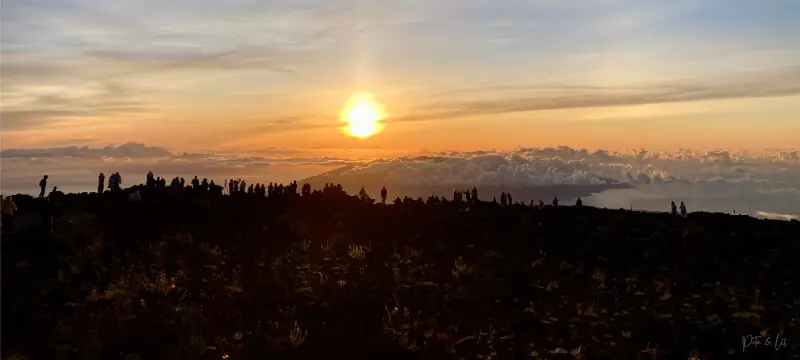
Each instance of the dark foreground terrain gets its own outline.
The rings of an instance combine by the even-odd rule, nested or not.
[[[798,251],[800,224],[694,212],[688,218],[619,210],[568,207],[533,209],[519,205],[509,208],[486,202],[468,206],[462,203],[374,205],[340,193],[275,198],[195,195],[182,190],[143,194],[143,202],[131,203],[124,194],[68,195],[51,232],[36,221],[40,200],[17,196],[19,230],[2,236],[2,357],[49,359],[121,359],[135,353],[143,359],[638,359],[736,358],[777,359],[800,353],[800,297]],[[760,345],[751,344],[743,354],[742,337],[763,335]]]

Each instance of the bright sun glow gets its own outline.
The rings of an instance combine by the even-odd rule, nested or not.
[[[341,120],[349,124],[342,128],[344,132],[352,136],[360,138],[366,138],[378,133],[383,129],[383,125],[378,122],[385,117],[382,106],[373,100],[372,94],[358,94],[351,97],[343,109],[340,115]]]

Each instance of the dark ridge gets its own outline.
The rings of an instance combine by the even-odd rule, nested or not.
[[[382,205],[365,196],[350,196],[331,188],[300,195],[293,190],[267,197],[238,192],[229,196],[181,187],[140,188],[141,201],[128,201],[133,189],[97,194],[65,194],[52,225],[41,216],[53,214],[54,204],[27,196],[15,196],[18,211],[13,230],[2,232],[2,356],[22,355],[30,359],[326,359],[523,359],[548,358],[607,359],[655,359],[647,350],[664,359],[685,359],[695,353],[706,358],[776,359],[800,352],[797,328],[800,309],[798,274],[800,223],[696,212],[684,217],[667,214],[570,206],[535,208],[486,202],[401,199],[397,205]],[[765,331],[772,345],[748,346],[743,353],[742,339]],[[389,187],[388,203],[396,196]]]

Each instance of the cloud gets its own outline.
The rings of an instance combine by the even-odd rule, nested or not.
[[[788,195],[800,195],[800,189],[796,188],[797,187],[794,187],[790,188],[779,188],[757,189],[758,192],[764,194],[780,194],[784,193]]]
[[[767,219],[782,220],[788,221],[791,220],[797,220],[798,216],[787,214],[782,214],[760,211],[758,211],[757,214],[759,216]]]
[[[2,125],[5,137],[14,140],[28,136],[23,130],[45,130],[49,127],[62,127],[133,116],[147,119],[167,118],[169,122],[191,110],[175,104],[176,100],[183,103],[197,91],[196,83],[212,76],[229,88],[242,73],[289,74],[319,58],[316,53],[343,25],[341,12],[348,10],[338,6],[241,1],[223,4],[198,4],[181,1],[166,4],[150,1],[120,1],[113,7],[81,0],[45,0],[35,2],[13,1],[3,2],[2,73]]]
[[[332,167],[348,166],[337,171],[338,181],[359,185],[359,181],[380,182],[398,187],[443,190],[476,186],[480,188],[513,189],[520,196],[539,196],[555,192],[535,189],[583,189],[573,194],[593,195],[584,201],[589,205],[667,211],[669,201],[685,201],[691,210],[723,211],[757,215],[757,211],[788,215],[800,215],[800,162],[796,150],[756,151],[717,150],[700,152],[685,149],[669,152],[650,151],[643,149],[627,151],[576,149],[566,146],[550,148],[520,148],[510,151],[479,150],[466,152],[450,151],[414,156],[362,160],[323,155],[324,150],[272,148],[248,151],[182,152],[135,143],[102,148],[70,147],[43,149],[7,149],[2,152],[2,182],[5,189],[28,189],[44,172],[56,179],[69,191],[90,190],[97,172],[120,171],[136,179],[150,170],[160,176],[208,177],[219,181],[233,177],[244,177],[256,181],[297,180],[321,173]]]
[[[345,172],[342,176],[376,173],[385,173],[400,182],[413,183],[420,182],[462,186],[481,185],[531,185],[628,183],[633,184],[685,183],[783,183],[794,180],[800,183],[800,162],[793,158],[794,152],[785,152],[767,155],[725,151],[696,152],[684,151],[669,153],[650,152],[645,150],[626,152],[612,152],[601,149],[591,151],[563,146],[556,148],[522,148],[509,152],[480,151],[470,152],[445,152],[434,155],[375,160]]]
[[[154,105],[142,97],[143,88],[117,82],[105,81],[98,84],[93,84],[86,86],[69,88],[50,85],[23,89],[16,89],[9,94],[3,93],[4,105],[0,112],[1,124],[4,130],[9,131],[41,128],[57,126],[62,128],[73,119],[84,120],[88,118],[101,119],[111,117],[121,117],[144,114],[155,111]]]
[[[45,125],[54,125],[61,121],[68,118],[91,115],[91,113],[83,111],[67,110],[0,110],[0,118],[2,127],[5,131],[39,127]]]
[[[583,87],[566,85],[554,87],[518,86],[452,91],[449,95],[469,93],[478,93],[491,94],[497,90],[505,90],[503,100],[438,101],[411,111],[411,114],[388,119],[387,122],[402,122],[427,121],[459,118],[468,116],[576,108],[671,103],[705,100],[774,97],[800,94],[800,67],[787,67],[778,71],[750,73],[746,76],[742,75],[734,81],[717,80],[713,81],[686,81],[679,83],[654,84],[649,86],[604,88],[596,86]]]
[[[599,149],[593,151],[562,146],[555,148],[522,148],[507,152],[485,151],[460,152],[452,151],[421,156],[380,159],[343,169],[336,177],[326,178],[326,181],[339,181],[352,186],[382,183],[398,187],[424,189],[445,194],[453,188],[466,188],[474,186],[496,192],[487,195],[499,196],[500,190],[513,191],[520,200],[528,201],[548,196],[560,196],[565,201],[572,201],[568,197],[593,195],[583,200],[589,205],[613,208],[630,208],[655,211],[668,211],[669,201],[685,201],[692,212],[697,210],[757,215],[757,211],[800,216],[800,164],[794,150],[765,152],[719,150],[704,152],[685,150],[666,152],[639,150],[616,152]]]
[[[139,143],[128,143],[117,146],[108,146],[100,148],[81,146],[35,149],[5,149],[1,152],[2,174],[2,192],[32,192],[31,184],[35,185],[43,174],[48,174],[54,183],[63,190],[73,192],[90,191],[94,189],[97,173],[121,172],[128,185],[142,182],[147,171],[153,171],[155,175],[169,178],[177,176],[188,178],[195,176],[206,177],[221,182],[230,178],[243,178],[253,182],[286,181],[307,177],[322,171],[321,169],[349,164],[349,160],[328,156],[305,156],[303,151],[274,148],[262,149],[261,153],[234,151],[206,152],[180,152],[157,146],[149,146]]]
[[[92,158],[151,158],[170,157],[174,154],[162,147],[150,147],[139,143],[131,142],[117,146],[107,146],[103,148],[90,148],[85,146],[81,147],[74,146],[68,147],[36,149],[6,149],[0,150],[0,157],[5,158],[52,158],[69,157]]]

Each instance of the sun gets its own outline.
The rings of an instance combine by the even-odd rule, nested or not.
[[[347,126],[341,127],[342,131],[353,137],[362,138],[366,138],[376,134],[383,130],[383,126],[380,122],[385,116],[383,108],[380,104],[373,100],[374,95],[366,93],[360,93],[352,96],[347,102],[340,114],[341,120],[347,123]]]

